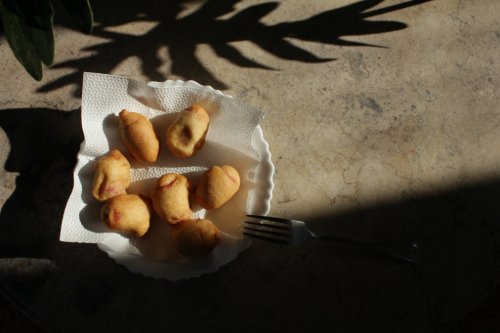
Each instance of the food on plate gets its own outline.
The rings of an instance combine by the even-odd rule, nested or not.
[[[143,162],[149,162],[151,163],[156,161],[159,153],[160,146],[158,134],[148,119],[144,116],[140,114],[124,110],[119,113],[119,134],[125,146],[133,156],[136,159]]]
[[[168,129],[166,137],[166,143],[173,155],[179,158],[187,158],[194,155],[203,148],[210,123],[209,116],[202,106],[193,105],[192,106],[182,111],[171,126]]]
[[[233,167],[225,165],[220,167],[215,166],[206,171],[202,176],[196,188],[195,197],[195,202],[205,209],[208,210],[212,210],[218,208],[228,201],[238,190],[240,185],[240,178],[238,172]]]
[[[130,173],[130,164],[123,154],[117,149],[116,149],[111,152],[109,156],[104,156],[99,159],[94,166],[95,173],[92,192],[93,196],[98,200],[102,202],[121,194],[126,194],[126,190],[129,186],[131,182]]]
[[[155,183],[151,195],[154,209],[163,220],[172,226],[185,219],[189,219],[193,213],[189,199],[189,194],[194,191],[194,185],[185,177],[181,175],[172,173],[161,176]]]
[[[170,235],[171,244],[181,254],[189,256],[197,256],[207,254],[213,250],[220,238],[220,233],[217,227],[213,223],[208,220],[202,219],[190,219],[184,220],[172,227]]]
[[[148,231],[152,214],[151,203],[151,199],[145,196],[132,194],[123,194],[109,199],[101,209],[101,218],[103,223],[109,230],[121,232],[127,234],[141,237]]]

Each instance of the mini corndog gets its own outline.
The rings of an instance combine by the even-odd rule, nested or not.
[[[195,202],[205,209],[208,210],[212,210],[218,208],[228,201],[238,190],[240,185],[240,178],[238,172],[233,167],[225,165],[220,167],[215,166],[206,171],[201,178],[197,186],[195,194]]]
[[[139,161],[152,163],[156,161],[159,153],[160,145],[158,135],[151,123],[146,117],[138,113],[130,112],[124,110],[119,113],[119,134],[125,146],[133,156],[133,157]]]
[[[185,219],[189,219],[193,212],[190,206],[189,195],[194,189],[194,187],[190,181],[184,176],[173,173],[161,176],[155,183],[151,195],[154,209],[163,220],[172,226]]]

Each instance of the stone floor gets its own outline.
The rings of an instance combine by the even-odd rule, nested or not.
[[[17,333],[42,333],[46,331],[35,323],[21,311],[10,302],[4,295],[0,293],[0,328],[2,332]]]
[[[500,93],[500,2],[493,0],[454,0],[414,1],[390,0],[289,1],[271,2],[263,0],[139,1],[126,0],[118,6],[112,1],[93,1],[95,27],[91,36],[80,34],[65,13],[56,5],[56,55],[53,67],[45,69],[43,81],[35,82],[15,60],[4,38],[0,37],[0,128],[0,206],[21,207],[25,199],[33,208],[23,215],[38,221],[60,219],[66,187],[44,176],[60,167],[69,168],[71,157],[56,154],[63,165],[53,165],[51,148],[38,141],[36,125],[50,118],[51,132],[58,132],[66,119],[77,121],[74,111],[80,108],[83,71],[130,77],[140,81],[191,80],[210,86],[268,113],[261,125],[270,149],[275,170],[271,215],[310,221],[316,231],[344,237],[382,241],[416,239],[433,255],[423,256],[417,268],[397,271],[402,280],[415,277],[420,283],[408,292],[423,310],[415,314],[406,308],[397,313],[401,322],[426,316],[414,330],[442,330],[465,314],[497,284],[497,200],[500,176]],[[343,261],[341,251],[324,267],[308,266],[308,273],[289,271],[313,282],[325,275],[359,269],[378,274],[374,267],[355,261]],[[269,270],[278,255],[259,265],[257,259],[266,246],[240,257],[256,269]],[[62,133],[67,146],[54,136],[46,141],[63,150],[78,144],[78,134]],[[34,142],[31,146],[15,135],[22,126],[22,114],[32,118],[24,134]],[[339,276],[335,281],[335,288],[350,290],[360,282]],[[306,248],[303,253],[282,249],[287,262],[296,264],[303,254],[316,249]],[[0,234],[0,242],[13,248],[19,244],[9,239],[17,229],[9,223],[9,233]],[[357,312],[350,307],[342,310],[346,321],[357,317]],[[369,320],[379,314],[363,308],[360,317]],[[27,184],[33,179],[40,183],[31,198]],[[388,298],[390,308],[404,297],[395,293]],[[344,301],[353,306],[360,294],[350,293]],[[0,221],[19,215],[1,210]],[[324,317],[324,322],[346,328],[334,318]],[[373,285],[363,285],[363,293],[373,296]],[[332,216],[339,222],[327,224],[318,222]],[[49,110],[50,115],[40,117],[34,109]],[[450,331],[467,332],[466,326],[456,326]],[[382,288],[390,288],[392,280],[383,280]],[[240,266],[235,266],[235,276],[241,278]],[[389,272],[380,273],[384,279],[391,276]]]
[[[445,333],[462,333],[491,332],[496,331],[500,325],[500,292],[497,288],[496,290],[471,311],[463,318],[449,328]],[[34,322],[21,311],[14,306],[13,304],[0,293],[0,327],[2,332],[17,333],[42,333],[47,332]]]

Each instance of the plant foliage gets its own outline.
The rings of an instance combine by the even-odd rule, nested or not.
[[[40,81],[43,76],[43,70],[42,63],[49,67],[53,64],[55,48],[53,20],[54,14],[53,8],[49,0],[0,0],[0,30],[5,36],[12,51],[17,59],[35,80]],[[93,26],[93,18],[91,8],[88,0],[59,0],[79,28],[83,33],[90,34]]]

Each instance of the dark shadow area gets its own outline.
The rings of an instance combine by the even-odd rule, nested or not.
[[[76,163],[76,156],[83,138],[83,132],[81,126],[81,109],[67,112],[43,108],[38,109],[5,109],[0,111],[0,126],[7,134],[11,147],[11,151],[5,164],[5,171],[20,173],[16,180],[16,189],[3,205],[0,217],[0,225],[4,232],[0,233],[0,257],[22,257],[40,258],[44,256],[48,250],[50,237],[58,238],[62,216],[65,206],[73,185],[73,169]]]
[[[94,276],[84,281],[78,289],[75,289],[69,298],[69,303],[76,311],[84,316],[89,316],[96,313],[112,301],[116,296],[113,286],[108,282],[101,278]]]
[[[252,250],[243,252],[244,260],[250,260],[251,256],[259,254],[259,272],[268,272],[256,281],[269,298],[279,298],[284,296],[270,289],[268,285],[280,285],[292,292],[304,303],[312,305],[312,295],[318,295],[318,305],[313,307],[314,311],[323,311],[319,299],[324,300],[323,306],[341,310],[334,321],[338,331],[379,331],[371,327],[351,324],[357,316],[366,317],[379,321],[384,311],[375,309],[391,308],[394,324],[410,313],[422,312],[422,321],[406,327],[410,331],[425,331],[440,332],[462,317],[492,291],[500,281],[500,210],[498,204],[500,197],[500,180],[494,178],[488,183],[463,186],[456,190],[438,190],[433,194],[416,198],[406,194],[403,202],[385,204],[345,214],[328,213],[309,211],[303,212],[301,218],[312,232],[322,235],[371,242],[384,243],[417,241],[421,249],[421,258],[415,263],[410,263],[367,249],[318,241],[310,241],[298,249],[252,239]],[[324,281],[315,286],[309,285],[314,281]],[[279,217],[293,219],[298,217],[290,215]],[[293,316],[302,316],[297,309]],[[285,277],[292,277],[293,283],[287,281]]]
[[[141,1],[128,0],[120,2],[118,11],[114,1],[93,1],[92,6],[95,21],[99,23],[94,26],[93,35],[108,40],[83,50],[92,52],[93,56],[56,63],[53,68],[69,68],[77,71],[42,86],[38,92],[48,92],[70,84],[81,84],[83,72],[109,73],[123,61],[130,57],[140,57],[142,71],[151,81],[165,81],[169,75],[177,75],[189,80],[194,80],[203,85],[209,85],[216,89],[227,89],[228,85],[217,80],[208,68],[204,67],[195,54],[196,45],[208,44],[218,56],[240,67],[250,68],[273,69],[257,59],[248,57],[228,43],[242,41],[249,41],[265,51],[284,60],[317,63],[336,60],[332,58],[323,59],[289,42],[287,38],[304,41],[310,41],[339,46],[361,46],[382,47],[348,40],[344,37],[385,33],[403,29],[408,26],[403,22],[367,20],[372,17],[421,4],[433,0],[412,0],[396,5],[369,11],[384,0],[363,0],[343,7],[330,10],[306,19],[269,25],[259,22],[263,18],[278,8],[279,2],[270,2],[251,6],[237,12],[229,18],[221,19],[224,15],[233,13],[240,0],[207,0],[194,12],[179,18],[185,3],[197,3],[197,1],[163,1],[147,0]],[[137,22],[149,22],[159,21],[158,25],[143,35],[135,35],[113,32],[107,28]],[[168,55],[172,62],[169,73],[160,72],[158,68],[163,64],[157,52],[164,46],[168,46]],[[63,14],[56,13],[55,20],[61,19],[61,26],[72,27]],[[76,89],[75,96],[81,96],[81,89]]]
[[[7,296],[0,292],[0,329],[2,332],[19,333],[47,333],[46,329],[43,329],[41,325],[33,321],[15,305]]]
[[[340,332],[365,331],[392,331],[439,332],[468,311],[498,284],[500,276],[500,181],[494,178],[488,183],[465,186],[420,197],[403,196],[404,201],[341,214],[328,207],[323,211],[304,212],[301,218],[314,233],[373,242],[417,241],[422,249],[421,258],[415,263],[403,262],[371,251],[321,242],[310,242],[297,249],[256,241],[234,261],[214,273],[191,279],[173,282],[148,278],[130,272],[110,259],[93,244],[60,243],[59,235],[63,212],[73,185],[72,174],[80,144],[83,139],[79,110],[65,112],[48,109],[9,109],[0,111],[0,126],[7,135],[12,147],[4,168],[10,172],[18,172],[15,190],[5,203],[0,214],[0,258],[30,258],[20,264],[12,263],[12,270],[1,270],[2,287],[21,303],[32,316],[48,323],[59,331],[86,332],[93,327],[110,331],[129,331],[140,326],[151,332],[167,327],[173,330],[195,331],[198,326],[192,315],[203,320],[207,332],[235,329],[248,332],[264,326],[269,329],[305,330],[309,327]],[[45,265],[35,269],[35,263]]]
[[[44,108],[39,109],[8,109],[0,110],[0,127],[7,134],[11,149],[4,167],[6,171],[19,173],[16,179],[15,190],[3,205],[0,215],[0,228],[5,231],[0,233],[0,258],[18,258],[2,260],[0,276],[0,290],[20,309],[36,320],[38,324],[49,330],[50,325],[42,319],[33,315],[30,305],[24,302],[30,298],[60,272],[53,262],[44,258],[50,258],[54,244],[58,242],[61,222],[65,206],[73,185],[72,175],[76,160],[76,156],[83,138],[80,109],[67,112]],[[33,328],[33,332],[42,332],[42,329]]]

